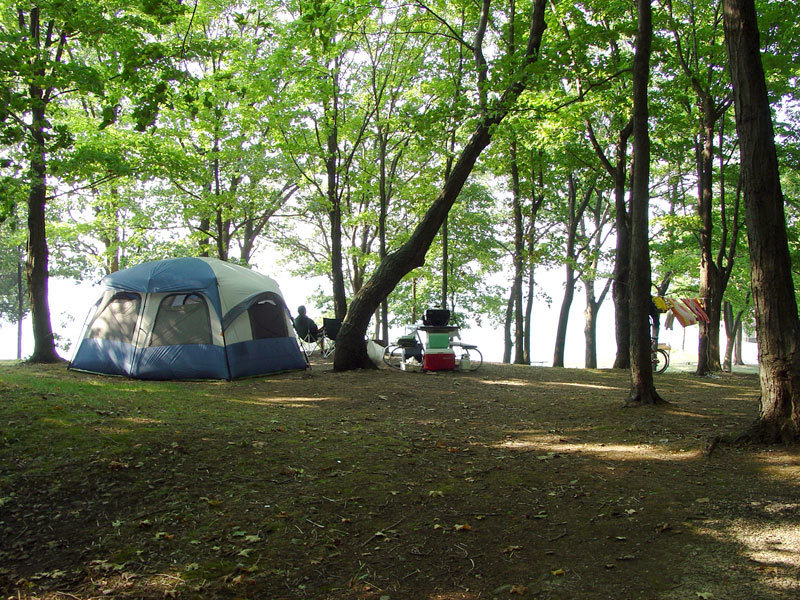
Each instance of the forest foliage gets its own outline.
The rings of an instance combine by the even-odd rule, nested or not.
[[[33,189],[43,183],[50,273],[88,279],[150,259],[196,254],[307,276],[330,278],[316,299],[320,312],[334,312],[338,281],[347,300],[359,291],[383,256],[402,245],[431,202],[485,110],[519,74],[529,1],[344,2],[328,0],[218,0],[182,4],[163,0],[117,0],[20,3],[0,0],[0,171],[3,272],[0,306],[4,320],[19,319],[12,280]],[[507,326],[507,346],[522,346],[523,338],[511,333],[535,294],[561,294],[536,287],[537,269],[564,266],[569,280],[600,301],[614,270],[615,182],[609,168],[619,136],[631,117],[631,70],[637,21],[633,3],[619,0],[549,3],[540,60],[524,68],[528,86],[500,126],[448,217],[447,236],[435,240],[425,265],[408,274],[389,298],[388,320],[411,321],[429,306],[445,303],[452,311]],[[730,274],[719,295],[737,311],[748,311],[748,270],[738,171],[738,152],[719,1],[663,0],[655,2],[650,117],[653,164],[650,186],[653,282],[671,295],[702,296],[700,265],[704,252]],[[758,1],[765,64],[777,131],[792,251],[798,253],[798,139],[797,64],[800,41],[794,22],[794,2]]]

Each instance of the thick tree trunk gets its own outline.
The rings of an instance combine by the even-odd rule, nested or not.
[[[627,402],[639,404],[654,404],[665,402],[655,390],[651,357],[649,317],[651,274],[649,251],[649,200],[650,144],[648,126],[648,88],[652,30],[651,0],[638,0],[638,26],[633,67],[633,142],[634,147],[631,206],[630,330],[631,388]]]
[[[535,0],[531,20],[528,44],[519,79],[512,83],[499,100],[495,108],[484,115],[452,170],[441,191],[405,243],[381,262],[370,279],[353,298],[339,333],[334,356],[334,369],[338,371],[373,367],[367,355],[364,337],[373,311],[408,272],[424,264],[425,255],[483,150],[490,143],[492,131],[504,118],[526,86],[529,78],[525,73],[526,67],[537,59],[542,36],[545,28],[544,15],[545,0]]]
[[[698,362],[695,374],[704,375],[721,369],[720,360],[720,327],[722,311],[722,297],[718,271],[714,268],[701,273],[700,284],[700,295],[704,300],[704,309],[709,318],[708,322],[699,321]]]
[[[768,96],[760,52],[759,36],[754,0],[723,0],[725,35],[734,92],[737,131],[740,143],[741,169],[751,265],[751,286],[754,302],[759,350],[759,365],[761,392],[759,416],[749,434],[750,439],[767,442],[796,443],[800,438],[800,328],[792,278],[783,199]]]

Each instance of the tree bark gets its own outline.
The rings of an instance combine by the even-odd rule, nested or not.
[[[558,323],[557,324],[553,363],[552,366],[557,368],[564,367],[564,363],[567,329],[570,309],[574,296],[575,283],[576,281],[574,269],[569,262],[566,267],[565,289],[560,310]]]
[[[586,307],[584,312],[585,322],[584,326],[585,346],[585,368],[592,369],[597,369],[597,354],[596,341],[597,337],[596,333],[597,327],[597,307],[595,304],[594,291],[595,293],[594,281],[584,282],[586,301]]]
[[[699,323],[700,332],[698,344],[698,360],[696,374],[703,375],[720,369],[719,356],[719,331],[721,310],[720,275],[712,254],[712,234],[713,230],[712,209],[713,155],[713,107],[710,95],[706,93],[701,97],[702,113],[702,134],[699,143],[703,145],[697,148],[698,200],[697,211],[701,224],[699,235],[700,253],[700,270],[699,295],[710,321]]]
[[[525,249],[523,216],[521,202],[521,192],[519,166],[517,158],[517,146],[516,139],[512,139],[510,146],[510,167],[512,195],[512,208],[514,223],[514,235],[513,262],[514,274],[511,293],[513,298],[514,310],[514,364],[525,364],[524,333],[523,302],[523,273],[525,265],[524,254]]]
[[[792,278],[782,191],[766,82],[761,60],[759,34],[754,0],[723,0],[725,37],[733,86],[737,131],[740,144],[741,170],[751,265],[751,286],[756,318],[756,327],[759,349],[759,369],[761,388],[759,415],[746,437],[768,443],[797,443],[800,439],[800,328]]]
[[[735,341],[733,353],[733,364],[738,366],[742,366],[745,364],[743,360],[742,353],[743,324],[744,322],[740,321],[737,328],[735,335]]]
[[[511,357],[513,342],[511,332],[511,328],[514,315],[514,300],[515,296],[513,288],[506,303],[506,309],[504,323],[504,351],[502,361],[505,365],[511,363]]]
[[[568,221],[567,242],[565,254],[566,265],[565,282],[565,291],[560,311],[556,332],[556,337],[554,350],[553,367],[564,367],[564,361],[568,323],[570,310],[574,297],[574,292],[576,281],[575,266],[580,252],[576,250],[576,240],[578,232],[578,228],[590,198],[594,191],[594,187],[590,186],[585,192],[580,204],[577,201],[577,193],[574,175],[571,173],[568,178]]]
[[[29,360],[38,363],[50,363],[62,361],[57,353],[51,321],[49,302],[49,253],[46,235],[46,150],[45,131],[47,124],[45,113],[47,104],[44,90],[35,83],[29,86],[29,94],[32,101],[30,132],[29,170],[30,186],[28,201],[28,230],[26,272],[34,339],[34,350]],[[32,39],[40,40],[39,19],[39,11],[36,7],[30,11],[30,34]],[[45,74],[43,69],[39,69],[39,75],[42,79]]]
[[[367,355],[364,337],[374,310],[408,272],[424,264],[425,255],[483,150],[490,142],[493,129],[502,121],[525,88],[528,82],[527,67],[537,59],[542,36],[545,28],[544,15],[545,0],[535,0],[532,13],[527,49],[516,80],[509,85],[493,109],[484,114],[446,181],[441,191],[405,243],[381,261],[371,278],[353,298],[338,335],[334,360],[334,370],[341,371],[362,368],[369,368],[373,366]]]
[[[590,140],[597,155],[614,182],[615,221],[616,239],[613,288],[612,295],[615,311],[615,329],[616,353],[613,369],[628,369],[630,365],[630,351],[629,347],[630,331],[629,298],[630,248],[630,216],[625,198],[626,184],[628,140],[632,132],[632,120],[629,120],[625,127],[620,131],[615,146],[615,163],[612,165],[597,141],[590,123],[586,122]]]
[[[633,65],[633,144],[634,148],[631,203],[630,315],[630,326],[631,389],[627,400],[627,404],[656,404],[665,402],[659,395],[655,388],[651,358],[649,315],[651,276],[651,269],[649,253],[649,201],[650,145],[648,126],[648,89],[652,33],[652,15],[651,0],[638,0],[638,24]]]
[[[730,302],[725,301],[723,305],[723,313],[726,336],[726,345],[722,367],[722,371],[731,372],[733,361],[732,359],[737,337],[737,332],[741,331],[742,316],[745,310],[739,310],[734,316],[733,308]]]
[[[16,316],[17,324],[17,352],[16,356],[18,360],[22,358],[23,319],[25,312],[23,278],[25,270],[24,265],[24,253],[21,244],[18,248],[17,271],[17,312]]]

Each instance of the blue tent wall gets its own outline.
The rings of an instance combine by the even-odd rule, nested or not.
[[[130,375],[136,378],[154,380],[193,379],[231,379],[226,363],[225,348],[218,346],[202,344],[184,345],[161,346],[142,348],[137,351],[135,369]]]
[[[86,338],[82,340],[72,361],[70,367],[94,373],[102,373],[112,375],[130,376],[135,346],[131,343],[126,343],[113,340],[95,339]]]
[[[308,368],[307,362],[300,352],[296,338],[268,338],[237,343],[227,346],[231,378],[245,377],[264,373],[266,369],[271,372],[276,371],[295,370]]]

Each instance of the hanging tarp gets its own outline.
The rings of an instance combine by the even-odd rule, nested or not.
[[[669,312],[665,326],[671,330],[672,320],[676,319],[683,327],[687,327],[696,324],[701,321],[705,322],[709,322],[709,318],[703,307],[702,302],[699,298],[675,298],[653,297],[653,301],[657,308],[663,312]]]

